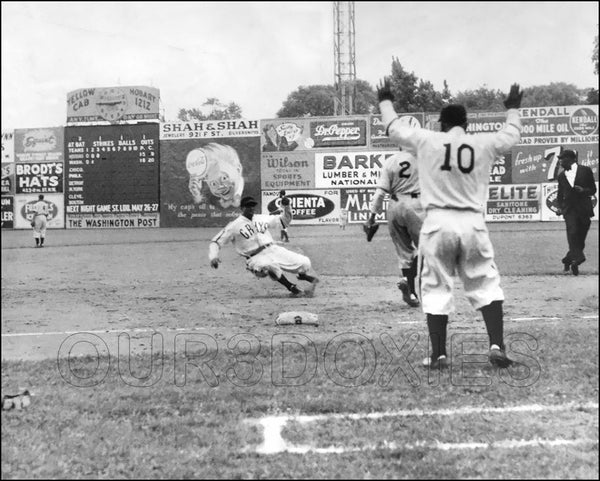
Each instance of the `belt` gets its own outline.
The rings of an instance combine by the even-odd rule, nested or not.
[[[418,193],[409,193],[405,194],[399,194],[409,196],[412,198],[419,198],[420,194]],[[397,195],[396,194],[392,194],[391,197],[392,200],[397,201],[399,200]]]
[[[272,245],[272,243],[269,243],[269,244],[261,246],[251,253],[246,255],[247,258],[249,258],[254,256],[261,252]]]

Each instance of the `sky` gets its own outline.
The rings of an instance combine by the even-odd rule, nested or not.
[[[166,120],[176,120],[178,109],[199,107],[211,96],[225,104],[236,102],[246,119],[273,119],[289,95],[303,85],[334,84],[333,2],[1,2],[1,130],[66,125],[67,92],[81,88],[143,85],[158,88]],[[376,86],[382,77],[391,73],[392,58],[398,58],[404,69],[441,91],[445,79],[452,93],[484,87],[506,91],[514,81],[526,87],[564,81],[580,88],[599,88],[591,58],[598,29],[598,2],[355,2],[355,53],[356,77]]]

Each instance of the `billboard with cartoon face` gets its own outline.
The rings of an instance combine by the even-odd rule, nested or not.
[[[161,124],[161,226],[171,227],[222,226],[240,214],[240,202],[242,197],[250,195],[260,202],[260,134],[257,121],[232,120],[228,121],[216,121],[173,123]]]

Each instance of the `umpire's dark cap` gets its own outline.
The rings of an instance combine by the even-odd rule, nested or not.
[[[563,158],[575,160],[577,159],[577,157],[576,153],[572,150],[566,149],[561,152],[558,157],[559,159],[563,159]]]
[[[243,208],[248,207],[255,206],[259,203],[253,198],[254,197],[248,196],[241,199],[240,206]]]
[[[454,126],[459,126],[465,124],[467,121],[467,115],[465,107],[461,105],[455,104],[451,104],[444,107],[441,111],[440,116],[438,121]]]

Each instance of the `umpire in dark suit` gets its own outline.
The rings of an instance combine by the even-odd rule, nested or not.
[[[557,215],[563,215],[565,222],[569,249],[562,261],[565,272],[572,271],[573,275],[579,275],[579,265],[585,261],[584,250],[586,237],[591,223],[591,219],[594,215],[591,197],[596,193],[595,181],[592,170],[588,167],[577,163],[577,154],[572,150],[565,150],[558,156],[564,170],[558,177],[558,193],[557,197],[558,209]]]

